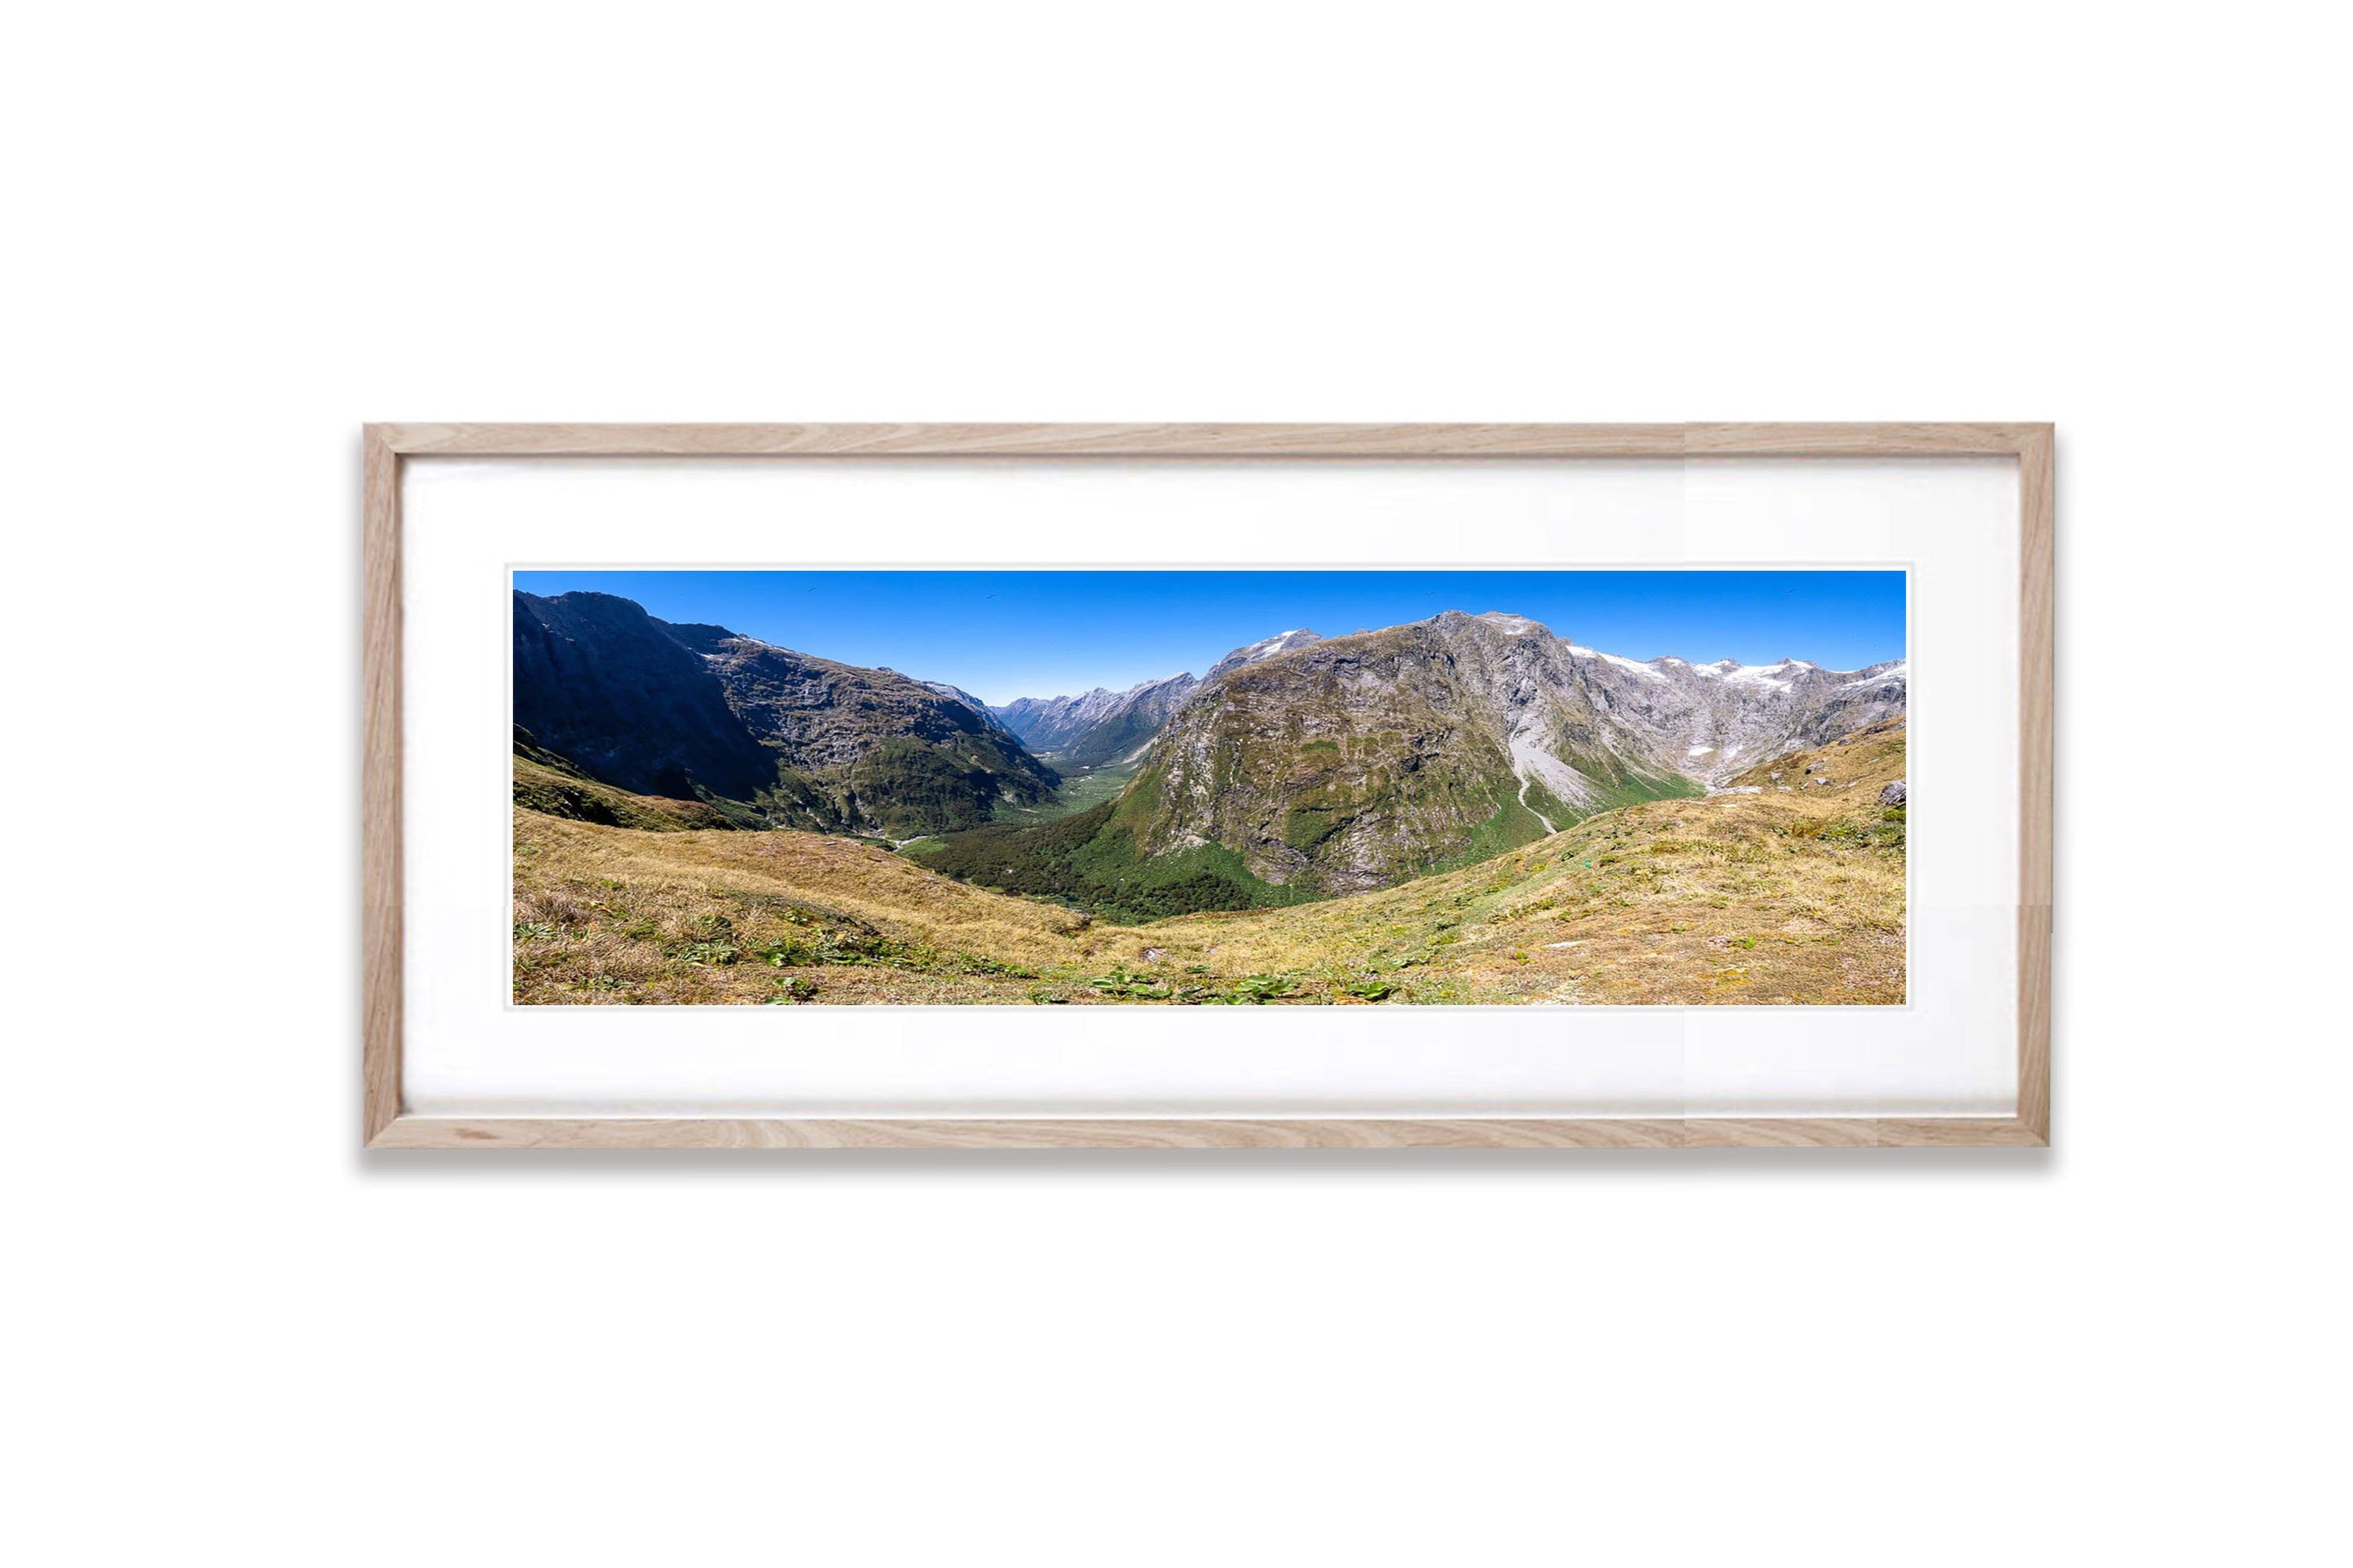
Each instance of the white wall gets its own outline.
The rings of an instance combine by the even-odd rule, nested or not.
[[[44,9],[11,25],[9,693],[10,1425],[24,1441],[0,1534],[24,1562],[321,1563],[797,1560],[826,1563],[2312,1562],[2342,1469],[2343,739],[2344,99],[2306,8],[2253,3],[2217,16],[1993,5],[1909,14],[1879,7],[540,7],[421,5]],[[1683,419],[2055,418],[2062,426],[2063,809],[2057,1152],[1581,1156],[362,1157],[355,1092],[356,426],[381,419]]]

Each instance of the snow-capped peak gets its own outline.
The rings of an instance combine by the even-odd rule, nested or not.
[[[1306,628],[1294,628],[1235,649],[1213,666],[1203,680],[1204,685],[1232,670],[1265,660],[1324,640],[1317,633]]]
[[[1476,618],[1491,625],[1508,635],[1515,636],[1527,634],[1539,629],[1538,625],[1526,617],[1504,612],[1492,611],[1480,614]]]
[[[1864,674],[1842,683],[1840,689],[1848,689],[1874,685],[1892,680],[1908,682],[1908,660],[1898,660],[1884,668]]]

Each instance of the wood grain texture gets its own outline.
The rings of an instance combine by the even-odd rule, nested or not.
[[[398,457],[381,426],[369,426],[363,434],[363,613],[364,748],[363,771],[363,1108],[364,1137],[375,1140],[399,1113],[404,953],[402,832],[401,705],[402,624]]]
[[[405,456],[533,457],[656,456],[1191,458],[1678,458],[1690,456],[1883,457],[2018,456],[2041,426],[2006,424],[1388,425],[1363,424],[1118,425],[596,425],[410,424],[378,426],[396,452]]]
[[[2038,428],[2047,433],[2049,426],[2012,424],[1697,424],[1686,426],[1683,451],[1686,456],[1776,456],[1814,458],[2015,457],[2021,454]]]
[[[2020,863],[2019,867],[2018,1005],[2019,1118],[2047,1142],[2051,1124],[2051,1050],[2054,865],[2055,686],[2055,434],[2048,425],[2032,426],[2021,456]]]
[[[1244,457],[1331,458],[1679,458],[1683,452],[1681,426],[1451,425],[1029,425],[1008,424],[918,425],[827,424],[818,425],[409,425],[386,427],[396,450],[406,456],[649,456],[1190,458]]]
[[[2040,1146],[2043,1140],[2013,1118],[1746,1120],[1529,1119],[1518,1120],[950,1120],[897,1119],[753,1120],[749,1119],[612,1120],[438,1119],[402,1116],[369,1142],[379,1149],[916,1149],[977,1150],[1124,1149],[1136,1150],[1278,1149],[1651,1149],[1788,1147]]]
[[[2054,439],[2049,424],[1396,425],[369,425],[364,434],[364,1139],[370,1148],[1632,1148],[2046,1146],[2050,1140],[2053,802]],[[2017,1113],[2000,1118],[1308,1120],[600,1120],[430,1119],[401,1113],[402,967],[400,476],[405,459],[418,457],[823,457],[1292,458],[1678,459],[1688,457],[1897,458],[2014,456],[2021,470],[2021,788]]]

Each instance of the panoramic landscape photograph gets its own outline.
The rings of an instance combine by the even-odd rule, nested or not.
[[[1651,570],[530,570],[512,573],[512,1000],[519,1005],[1898,1005],[1906,999],[1906,582],[1902,571]]]

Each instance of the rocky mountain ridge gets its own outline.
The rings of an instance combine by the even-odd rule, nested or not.
[[[968,695],[887,670],[862,668],[776,647],[716,626],[662,622],[628,599],[583,591],[548,597],[514,592],[514,715],[519,744],[556,756],[586,776],[636,793],[683,800],[714,798],[751,806],[767,825],[899,836],[976,826],[988,820],[998,799],[1028,804],[1047,798],[1060,780]]]
[[[1902,713],[1908,683],[1901,661],[1841,673],[1792,658],[1767,666],[1625,658],[1567,642],[1527,616],[1450,611],[1424,621],[1330,639],[1292,634],[1254,646],[1255,658],[1216,672],[1172,715],[1129,787],[1093,828],[1094,845],[1070,849],[1080,863],[1200,865],[1240,900],[1355,892],[1504,851],[1615,806],[1705,792],[1757,763]]]
[[[1100,687],[1085,693],[1045,699],[1022,699],[991,710],[993,716],[1033,752],[1053,754],[1064,766],[1082,768],[1127,760],[1150,742],[1171,714],[1189,698],[1199,684],[1189,672],[1140,683],[1118,693]]]
[[[1174,713],[1230,672],[1321,640],[1316,633],[1301,627],[1232,650],[1198,679],[1188,672],[1141,683],[1119,693],[1099,687],[1081,695],[1023,699],[989,710],[1031,750],[1052,755],[1068,767],[1087,768],[1139,761],[1155,737]]]
[[[1253,644],[1233,650],[1211,668],[1200,683],[1206,687],[1234,670],[1256,664],[1322,640],[1318,634],[1305,627],[1280,633]]]

